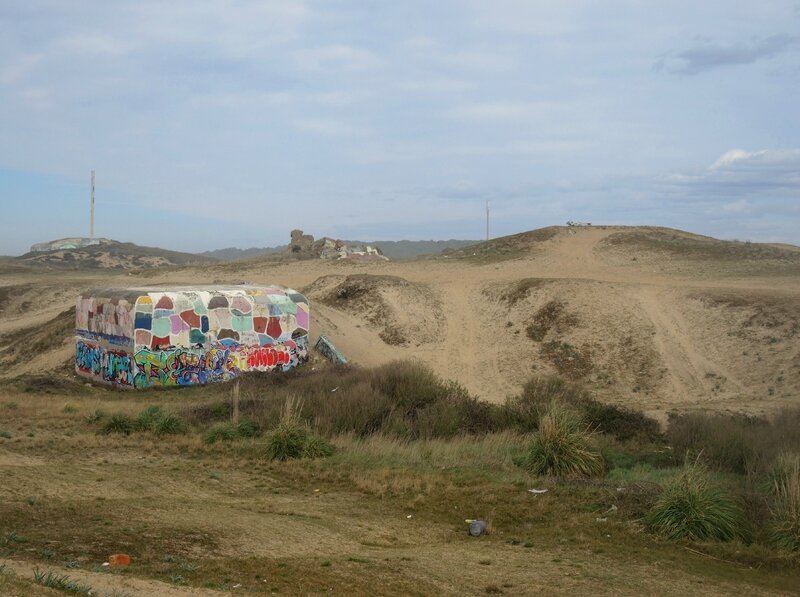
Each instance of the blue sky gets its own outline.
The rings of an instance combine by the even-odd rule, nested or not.
[[[294,227],[315,235],[370,240],[482,238],[485,200],[492,200],[492,235],[508,234],[573,220],[670,226],[730,239],[800,243],[800,2],[630,1],[613,2],[512,0],[405,2],[267,0],[206,2],[25,0],[0,4],[0,191],[4,222],[0,254],[21,254],[34,242],[88,233],[89,171],[97,170],[96,233],[101,236],[186,251],[283,244]]]

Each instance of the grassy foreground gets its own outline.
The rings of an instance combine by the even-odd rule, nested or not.
[[[94,595],[195,594],[199,591],[256,594],[488,594],[570,593],[613,594],[794,594],[800,576],[796,551],[770,545],[769,483],[770,463],[747,451],[756,438],[744,439],[735,459],[728,451],[706,463],[713,481],[732,494],[752,524],[751,538],[724,542],[701,538],[669,540],[650,529],[647,517],[673,481],[683,474],[685,456],[698,460],[691,438],[702,422],[676,419],[666,439],[635,413],[604,410],[578,389],[555,380],[531,382],[522,395],[500,407],[487,407],[414,365],[397,364],[374,371],[332,371],[289,378],[256,376],[243,383],[239,425],[231,425],[230,386],[161,392],[118,392],[65,381],[23,380],[0,388],[0,566],[0,595],[67,594],[64,588],[37,585],[33,572],[67,575]],[[603,457],[604,470],[591,468],[591,476],[567,475],[559,478],[536,474],[525,464],[534,434],[553,399],[594,421],[590,442]],[[270,457],[270,446],[289,402],[304,439],[317,436],[335,448],[331,456],[281,460]],[[468,537],[466,519],[487,521],[489,534],[479,538]],[[130,568],[103,567],[111,553],[130,554]],[[758,425],[735,426],[737,438]],[[769,445],[781,452],[773,428]]]

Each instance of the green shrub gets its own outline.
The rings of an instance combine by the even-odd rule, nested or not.
[[[374,372],[371,382],[373,389],[379,391],[387,397],[395,409],[399,410],[405,416],[413,415],[416,410],[434,402],[447,392],[446,384],[428,367],[420,363],[408,361],[402,361],[378,368]]]
[[[136,423],[128,416],[123,414],[117,413],[111,415],[109,419],[105,422],[101,428],[101,433],[106,435],[113,433],[120,433],[128,435],[136,429]]]
[[[213,426],[204,434],[204,442],[208,444],[212,444],[218,441],[231,441],[236,439],[239,437],[237,428],[233,424],[228,422],[229,423],[220,423]]]
[[[678,458],[688,457],[693,458],[702,452],[703,458],[712,469],[757,477],[765,476],[781,453],[800,453],[800,407],[783,408],[770,419],[736,415],[710,414],[696,413],[670,416],[666,438],[673,447]]]
[[[750,530],[744,515],[733,499],[714,483],[708,470],[697,460],[694,464],[686,465],[681,473],[666,486],[653,507],[645,518],[646,525],[653,531],[671,540],[691,539],[696,540],[705,540],[709,539],[727,541],[738,539],[746,541],[750,540]]]
[[[769,526],[769,538],[771,543],[777,547],[794,551],[800,551],[800,454],[783,454],[777,460],[771,472],[772,488],[771,520]]]
[[[153,405],[146,408],[138,415],[136,422],[136,430],[149,431],[157,435],[179,434],[185,432],[185,425],[182,419],[178,416],[172,413],[166,413],[158,406]]]
[[[266,442],[265,453],[268,458],[272,460],[285,460],[299,458],[303,456],[308,434],[308,428],[297,420],[283,420],[269,435]]]
[[[302,458],[318,458],[331,456],[334,452],[334,447],[325,439],[318,435],[312,433],[307,436],[303,449]]]
[[[308,425],[299,419],[298,413],[302,410],[302,405],[291,398],[285,404],[282,419],[279,425],[268,435],[265,446],[265,454],[269,459],[282,461],[299,458],[313,458],[329,456],[333,453],[333,446],[319,436],[313,433]]]
[[[592,432],[582,426],[578,415],[554,402],[541,418],[539,428],[520,463],[525,468],[535,474],[546,474],[564,477],[584,477],[598,475],[603,472],[605,464],[602,456],[593,444]]]
[[[522,431],[530,431],[538,428],[541,417],[550,407],[552,403],[557,403],[574,406],[592,399],[581,386],[568,382],[562,378],[555,376],[544,376],[534,378],[525,383],[520,394],[509,398],[504,405],[502,416],[504,420],[504,426],[516,427]]]
[[[235,428],[238,437],[245,438],[249,438],[256,437],[260,434],[260,430],[257,424],[253,421],[248,419],[244,419],[238,423]]]
[[[164,414],[160,407],[154,405],[146,408],[139,414],[136,421],[136,425],[139,430],[146,430],[153,431],[157,423],[164,415]]]
[[[592,399],[582,405],[583,414],[586,420],[596,431],[614,436],[618,440],[624,441],[634,439],[646,441],[654,441],[662,435],[657,421],[636,410],[611,404],[605,403]]]
[[[170,435],[185,433],[185,425],[182,419],[173,413],[164,414],[164,415],[156,421],[151,429],[151,431],[157,435]]]
[[[666,439],[673,446],[677,457],[694,459],[702,452],[703,460],[716,470],[745,474],[752,468],[756,451],[757,435],[767,432],[768,422],[763,419],[757,419],[741,415],[733,415],[692,413],[688,414],[670,416]]]
[[[637,439],[652,441],[661,436],[657,421],[638,411],[597,401],[582,385],[569,382],[558,376],[546,376],[532,378],[524,385],[520,394],[508,399],[499,414],[502,427],[514,427],[526,432],[538,428],[540,418],[553,402],[566,406],[580,414],[586,424],[599,432],[611,435],[620,440]]]
[[[257,424],[253,421],[246,419],[235,425],[230,422],[215,424],[204,434],[204,443],[212,444],[218,441],[231,441],[242,438],[250,438],[260,436],[260,430]]]

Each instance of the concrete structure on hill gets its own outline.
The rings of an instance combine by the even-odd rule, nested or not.
[[[378,248],[367,245],[362,246],[358,245],[354,246],[347,245],[344,241],[325,237],[315,241],[313,235],[304,235],[302,230],[295,230],[291,231],[291,239],[287,250],[292,254],[303,257],[311,257],[325,259],[347,259],[363,261],[386,261],[390,259],[384,256]]]
[[[309,304],[302,294],[283,286],[234,286],[221,288],[131,289],[95,290],[78,297],[76,308],[76,372],[87,378],[125,388],[146,388],[154,386],[185,386],[230,380],[248,371],[287,370],[308,361]]]
[[[64,238],[32,245],[30,251],[33,252],[44,252],[62,250],[70,250],[82,248],[95,245],[107,244],[115,242],[109,239],[101,238],[77,237]]]

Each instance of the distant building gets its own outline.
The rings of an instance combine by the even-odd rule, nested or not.
[[[109,239],[101,238],[77,237],[66,238],[35,244],[31,246],[30,252],[44,252],[62,250],[72,250],[94,245],[107,244],[113,242]]]

